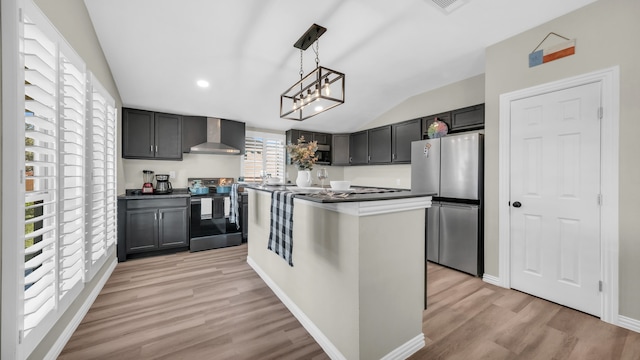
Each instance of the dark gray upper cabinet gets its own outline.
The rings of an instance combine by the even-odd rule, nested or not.
[[[313,141],[314,137],[314,133],[309,131],[299,130],[295,129],[291,129],[291,130],[286,131],[286,140],[287,144],[291,143],[292,144],[297,144],[299,139],[304,136],[304,142],[308,142]]]
[[[206,142],[207,138],[207,118],[200,116],[183,116],[182,149],[183,153],[189,153],[191,147],[202,143]]]
[[[422,119],[416,119],[394,124],[392,124],[392,163],[411,163],[411,142],[421,140],[422,138]]]
[[[422,117],[423,126],[422,124],[423,137],[424,139],[428,138],[427,132],[430,125],[434,122],[436,118],[440,121],[445,122],[450,130],[451,126],[451,112],[446,112],[438,114],[427,116],[423,118]]]
[[[386,164],[391,163],[392,151],[392,146],[391,125],[388,125],[368,130],[368,164]]]
[[[293,141],[297,143],[297,139],[303,137],[305,142],[309,142],[313,141],[314,135],[314,133],[309,131],[300,130],[298,137]]]
[[[332,137],[332,144],[331,148],[332,156],[331,160],[332,165],[349,165],[349,161],[350,153],[349,151],[350,147],[350,134],[334,134]]]
[[[351,165],[362,165],[368,163],[368,130],[362,131],[350,134],[349,146],[350,162]]]
[[[221,137],[220,141],[224,144],[240,150],[241,155],[245,153],[245,136],[246,124],[242,122],[234,121],[232,120],[222,119],[220,123],[221,129]],[[206,141],[206,135],[205,138]]]
[[[160,113],[154,113],[155,125],[155,159],[182,160],[182,117],[179,115]]]
[[[122,145],[122,153],[124,158],[153,158],[155,154],[155,146],[154,113],[150,111],[122,108],[123,115],[122,120],[123,127],[122,134],[123,138]]]
[[[331,147],[331,134],[323,133],[319,133],[295,129],[286,130],[286,144],[297,144],[299,138],[304,137],[304,142],[316,141],[319,146],[318,152],[315,154],[319,157],[318,164],[327,165],[331,165],[331,156],[332,152]],[[287,163],[291,165],[291,161],[287,152]],[[328,145],[323,147],[322,145]]]
[[[123,130],[122,134],[123,138],[122,158],[143,159],[182,160],[182,117],[179,115],[160,113],[135,109],[123,108]]]
[[[314,131],[313,136],[313,141],[316,141],[318,145],[331,145],[331,143],[332,139],[331,134],[323,133],[315,133]]]
[[[465,130],[471,130],[484,128],[484,104],[480,104],[474,106],[458,109],[451,112],[451,121],[450,128],[453,132]]]

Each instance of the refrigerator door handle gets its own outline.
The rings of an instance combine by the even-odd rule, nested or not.
[[[440,206],[451,207],[466,208],[475,209],[479,208],[479,205],[469,204],[452,203],[442,202]]]

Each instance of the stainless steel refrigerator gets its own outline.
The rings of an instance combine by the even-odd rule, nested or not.
[[[445,136],[441,138],[412,142],[411,173],[411,188],[413,192],[434,194],[432,207],[426,210],[426,259],[476,276],[481,276],[483,272],[483,207],[483,135],[477,132]]]

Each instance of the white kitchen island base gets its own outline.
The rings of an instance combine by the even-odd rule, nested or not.
[[[405,359],[425,345],[422,329],[422,315],[424,307],[425,265],[425,208],[430,206],[431,198],[427,196],[376,201],[321,203],[298,199],[294,199],[293,255],[293,268],[278,255],[267,249],[270,230],[271,192],[249,189],[249,211],[248,262],[314,338],[332,359]]]

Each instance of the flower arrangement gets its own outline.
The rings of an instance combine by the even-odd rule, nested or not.
[[[303,135],[297,140],[297,144],[293,144],[291,143],[286,146],[288,154],[292,160],[293,164],[297,167],[298,170],[312,170],[313,166],[319,158],[315,156],[318,147],[316,141],[309,142],[305,142]]]

